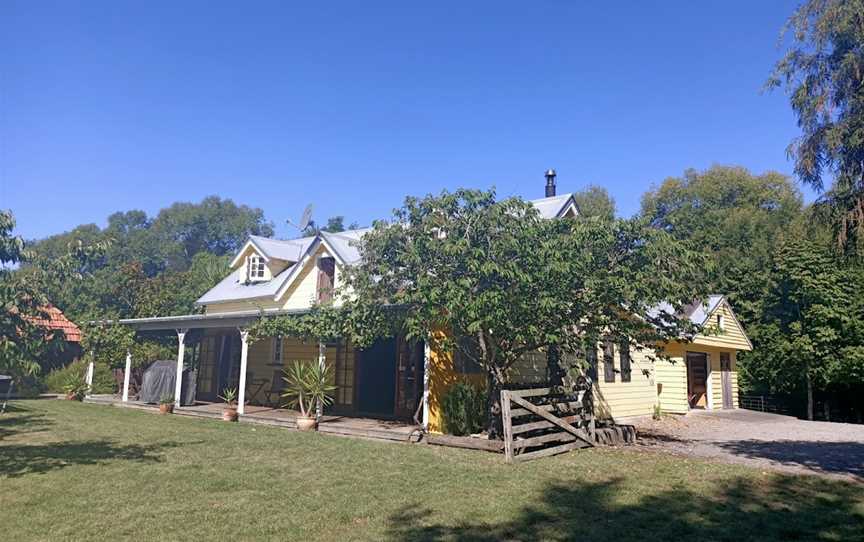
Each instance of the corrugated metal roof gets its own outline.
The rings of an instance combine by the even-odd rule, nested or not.
[[[560,195],[528,201],[539,211],[541,217],[549,219],[560,217],[565,211],[573,199],[573,193],[560,194]]]
[[[703,325],[706,321],[710,313],[714,311],[723,299],[723,296],[718,294],[709,295],[704,303],[696,302],[683,308],[681,312],[677,314],[678,318],[683,317],[687,318],[695,325]],[[670,315],[674,315],[674,307],[668,303],[664,302],[657,305],[648,311],[648,314],[653,317],[659,317],[663,313]]]

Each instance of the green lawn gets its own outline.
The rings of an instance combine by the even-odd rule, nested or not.
[[[741,467],[618,449],[594,449],[508,467],[498,455],[426,446],[366,441],[243,424],[234,424],[62,401],[43,400],[13,402],[11,412],[0,418],[0,532],[3,540],[114,539],[338,539],[410,540],[427,539],[568,539],[625,541],[658,539],[723,540],[864,540],[864,486],[807,476],[792,477]]]

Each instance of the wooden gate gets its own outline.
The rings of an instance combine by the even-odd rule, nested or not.
[[[509,464],[515,461],[525,461],[557,454],[584,447],[594,446],[595,438],[594,432],[595,422],[590,401],[590,391],[582,390],[570,392],[562,388],[542,388],[518,390],[502,390],[501,398],[505,459]]]

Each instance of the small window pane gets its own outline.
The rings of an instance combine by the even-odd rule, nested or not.
[[[629,340],[625,340],[620,341],[619,347],[620,369],[622,382],[631,382],[631,366],[630,347]]]

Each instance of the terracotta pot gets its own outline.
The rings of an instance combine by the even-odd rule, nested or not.
[[[238,413],[236,408],[224,408],[222,415],[222,420],[230,422],[236,422],[238,418]]]
[[[310,417],[298,416],[296,419],[297,428],[301,431],[314,431],[317,426],[317,421],[315,417]]]
[[[170,403],[164,404],[166,403],[164,403],[159,405],[159,410],[160,414],[168,414],[173,412],[174,408],[174,404]]]
[[[67,393],[66,395],[66,399],[69,400],[78,400],[78,396],[76,394],[72,393]]]

